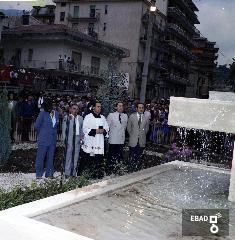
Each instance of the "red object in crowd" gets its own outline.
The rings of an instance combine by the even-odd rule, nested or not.
[[[10,81],[10,76],[11,68],[8,66],[3,66],[5,67],[0,67],[0,83],[9,83]]]
[[[19,84],[26,85],[31,85],[29,86],[33,85],[33,77],[32,73],[27,72],[21,75],[19,80]]]

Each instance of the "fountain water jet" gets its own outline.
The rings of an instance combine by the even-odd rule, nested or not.
[[[180,127],[201,129],[235,134],[235,94],[233,93],[210,92],[210,99],[197,99],[193,98],[173,97],[170,98],[169,118],[168,123],[170,125]],[[228,199],[235,204],[235,143],[234,145],[233,157],[232,164],[230,182],[229,195]]]

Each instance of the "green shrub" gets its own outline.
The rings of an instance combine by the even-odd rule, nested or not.
[[[62,180],[62,182],[60,177],[54,179],[46,180],[42,182],[33,181],[31,185],[32,186],[17,186],[8,191],[0,188],[0,210],[2,210],[17,206],[23,204],[27,203],[44,198],[48,197],[68,191],[85,186],[89,183],[89,182],[86,177],[82,176],[78,177],[69,178],[68,180]]]

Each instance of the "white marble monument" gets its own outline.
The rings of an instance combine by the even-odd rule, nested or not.
[[[170,97],[169,121],[169,125],[188,128],[209,130],[235,134],[235,93],[210,92],[210,96],[209,99],[184,98],[182,97]],[[230,183],[229,196],[228,200],[235,203],[235,143],[234,145],[233,158],[232,163]]]

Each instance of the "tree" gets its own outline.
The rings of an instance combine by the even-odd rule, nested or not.
[[[11,123],[11,119],[10,110],[8,107],[7,95],[7,91],[5,90],[4,90],[0,92],[0,165],[1,165],[5,164],[8,160],[11,152],[11,141],[10,137]]]
[[[108,70],[104,72],[103,77],[103,83],[99,87],[96,94],[98,99],[101,103],[103,107],[103,114],[106,116],[112,111],[114,106],[116,102],[122,100],[125,96],[126,91],[125,88],[125,82],[126,78],[125,74],[118,71],[116,66],[113,62],[108,65]]]

